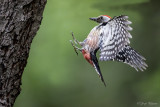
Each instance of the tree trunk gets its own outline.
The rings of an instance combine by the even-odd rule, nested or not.
[[[26,65],[32,40],[36,34],[37,30],[38,30],[41,23],[43,11],[46,3],[46,0],[0,0],[0,107],[12,107],[16,99],[16,97],[20,94],[21,88],[20,90],[21,80],[22,74]]]

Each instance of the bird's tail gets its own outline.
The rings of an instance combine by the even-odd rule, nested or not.
[[[137,52],[132,48],[128,45],[126,45],[124,49],[120,52],[118,53],[115,59],[115,60],[123,62],[128,64],[132,67],[134,67],[138,72],[138,69],[142,71],[148,67],[148,66],[145,62],[146,59]]]
[[[96,51],[95,53],[91,53],[91,59],[93,63],[93,65],[95,69],[101,80],[104,84],[106,86],[105,82],[102,75],[99,65],[96,55]]]

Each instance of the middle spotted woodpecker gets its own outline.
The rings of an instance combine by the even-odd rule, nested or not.
[[[128,16],[124,15],[119,16],[112,18],[110,16],[106,15],[101,15],[101,16],[93,18],[91,18],[89,19],[95,21],[100,24],[96,26],[90,31],[90,32],[86,39],[82,42],[80,42],[74,38],[73,32],[72,35],[74,42],[74,43],[70,40],[71,43],[74,48],[76,53],[78,54],[77,50],[78,50],[82,53],[84,57],[95,69],[105,86],[107,86],[106,85],[103,78],[99,65],[96,55],[96,53],[99,49],[100,51],[100,56],[99,60],[104,61],[110,61],[108,60],[123,62],[130,65],[130,66],[135,68],[138,72],[138,69],[142,71],[145,69],[146,69],[147,65],[144,60],[146,59],[142,56],[132,48],[129,46],[130,42],[129,38],[132,38],[131,34],[128,32],[132,30],[133,29],[129,26],[131,23],[132,22],[128,20]],[[75,44],[78,44],[83,47],[82,48],[78,48]]]

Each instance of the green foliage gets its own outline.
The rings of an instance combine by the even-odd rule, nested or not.
[[[143,103],[147,103],[144,107],[149,107],[152,105],[148,102],[158,103],[152,107],[160,107],[160,84],[159,86],[160,78],[160,60],[159,62],[160,54],[160,34],[160,20],[160,10],[158,1],[152,0],[103,0],[78,0],[80,1],[72,0],[48,0],[44,13],[41,27],[33,41],[31,48],[27,66],[23,74],[22,89],[20,96],[16,99],[15,107],[137,107],[142,106]],[[71,33],[73,31],[77,39],[83,41],[89,32],[96,24],[87,18],[100,15],[102,14],[106,14],[112,17],[124,14],[128,15],[130,20],[133,22],[132,26],[134,30],[130,33],[134,36],[131,42],[131,46],[144,56],[147,60],[149,67],[145,72],[137,72],[132,68],[125,64],[114,62],[100,62],[101,67],[104,78],[107,84],[106,88],[104,87],[93,68],[83,59],[82,55],[76,56],[76,55],[69,41],[71,38],[72,40]]]

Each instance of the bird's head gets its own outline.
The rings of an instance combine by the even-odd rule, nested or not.
[[[98,23],[103,23],[107,22],[112,18],[110,16],[106,15],[101,15],[101,16],[90,18],[89,19],[97,22]]]

